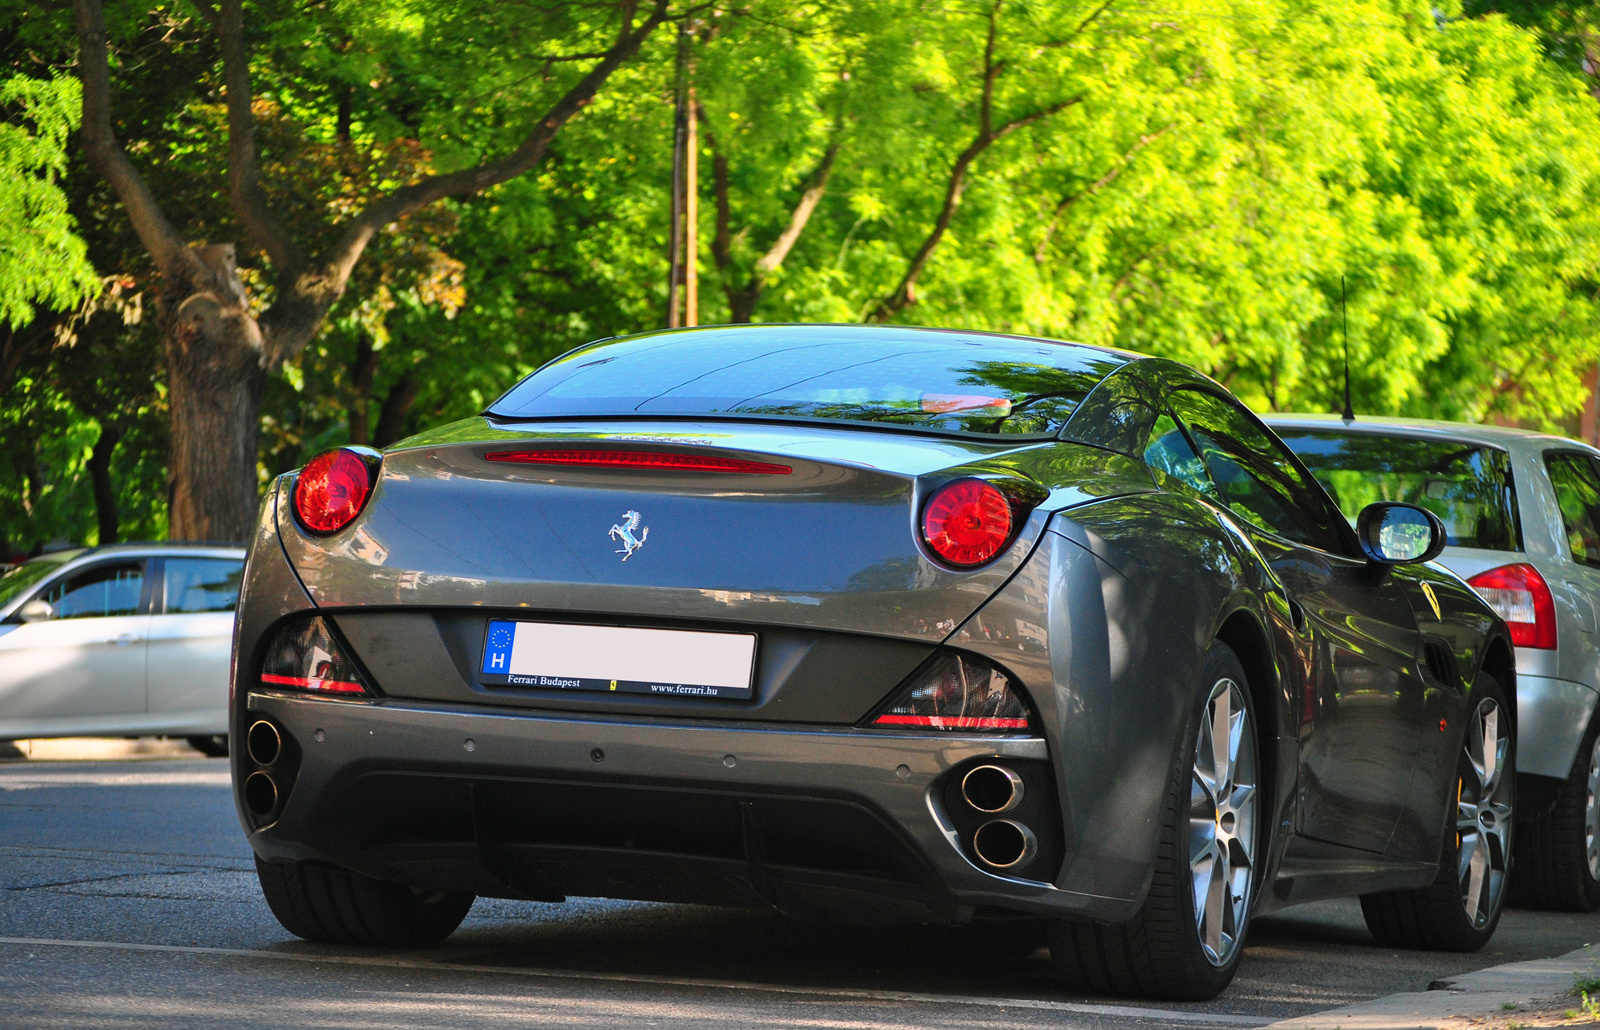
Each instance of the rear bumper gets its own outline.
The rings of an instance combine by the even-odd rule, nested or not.
[[[1569,775],[1580,744],[1587,729],[1597,701],[1597,693],[1583,684],[1542,676],[1524,674],[1519,671],[1517,678],[1517,772],[1564,779]]]
[[[269,717],[289,736],[281,806],[270,824],[251,832],[250,843],[263,860],[322,860],[426,889],[469,889],[481,894],[533,898],[566,893],[665,900],[771,904],[797,914],[963,922],[981,905],[1040,915],[1075,915],[1125,921],[1137,904],[985,872],[968,857],[942,798],[953,769],[985,758],[1037,764],[1049,759],[1045,740],[932,737],[658,721],[581,718],[396,702],[352,703],[252,692],[247,697],[248,718]],[[653,842],[606,838],[606,818],[624,808],[632,821],[659,826]],[[660,820],[680,811],[687,822],[683,834],[659,833]]]

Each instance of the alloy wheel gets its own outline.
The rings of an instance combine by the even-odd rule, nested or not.
[[[1457,840],[1457,874],[1461,900],[1471,926],[1476,930],[1485,927],[1498,909],[1505,887],[1512,827],[1511,786],[1504,770],[1511,742],[1509,721],[1494,698],[1485,698],[1474,712],[1466,734],[1458,787]],[[1593,819],[1590,815],[1590,864],[1594,869]],[[1591,773],[1590,793],[1592,813],[1595,783]]]
[[[1234,679],[1224,678],[1214,683],[1197,736],[1191,787],[1189,849],[1195,923],[1202,949],[1210,964],[1219,967],[1227,965],[1239,945],[1251,897],[1255,867],[1257,788],[1256,743],[1242,689]]]

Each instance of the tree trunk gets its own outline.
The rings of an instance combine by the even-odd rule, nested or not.
[[[420,390],[420,383],[413,370],[407,370],[391,389],[384,402],[374,436],[374,446],[381,448],[389,446],[402,438],[406,420]]]
[[[378,355],[369,338],[364,335],[357,342],[355,359],[351,365],[351,387],[355,397],[347,413],[350,442],[357,445],[366,445],[370,443],[370,423],[369,412],[373,381],[378,362]]]
[[[87,462],[95,503],[99,534],[98,543],[104,545],[117,542],[119,538],[119,521],[115,492],[109,468],[113,452],[122,435],[122,430],[108,423],[103,423],[100,435]]]
[[[196,248],[196,254],[212,273],[209,289],[196,289],[193,280],[165,283],[172,293],[162,298],[171,420],[169,472],[169,539],[245,543],[252,533],[259,497],[257,466],[261,405],[266,376],[261,361],[261,331],[249,310],[244,288],[233,263],[231,244]]]

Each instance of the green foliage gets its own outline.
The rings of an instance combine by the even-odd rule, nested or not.
[[[1600,110],[1587,69],[1597,25],[1586,7],[1533,0],[1314,0],[1172,0],[1162,3],[753,0],[697,13],[689,52],[700,119],[700,323],[726,321],[745,304],[755,321],[857,321],[875,312],[934,242],[895,321],[1039,334],[1134,349],[1195,363],[1260,409],[1337,410],[1346,323],[1357,412],[1562,424],[1583,402],[1582,375],[1600,356]],[[262,477],[348,439],[386,440],[479,411],[523,373],[576,344],[664,325],[676,30],[668,25],[557,136],[541,166],[484,194],[426,209],[382,232],[316,341],[267,383]],[[441,0],[252,1],[246,5],[262,164],[270,203],[309,250],[327,246],[333,224],[386,187],[502,154],[615,34],[614,7],[540,0],[512,6]],[[0,524],[11,539],[85,538],[94,522],[80,472],[101,426],[120,426],[118,482],[133,482],[123,515],[149,528],[163,487],[154,279],[109,195],[58,153],[27,181],[63,186],[97,267],[152,312],[141,322],[86,322],[75,347],[36,355],[0,403],[0,451],[44,472],[0,480]],[[250,253],[226,198],[227,146],[218,46],[204,21],[180,0],[111,9],[117,131],[186,239],[239,242],[246,277],[264,304],[272,301],[266,257]],[[71,27],[60,12],[24,4],[0,13],[0,48],[11,72],[72,62]],[[29,79],[31,131],[0,123],[0,165],[13,138],[67,144],[70,81]],[[96,367],[114,352],[144,356],[143,384]],[[16,322],[6,289],[11,262],[0,262],[0,316]],[[964,150],[971,158],[953,205],[950,176]]]
[[[66,169],[68,140],[79,119],[80,89],[76,79],[60,76],[45,80],[15,75],[0,83],[0,111],[16,114],[17,121],[0,121],[0,236],[0,322],[15,329],[33,320],[35,305],[67,309],[95,295],[100,283],[85,256],[86,245],[75,233],[75,225],[58,180]]]

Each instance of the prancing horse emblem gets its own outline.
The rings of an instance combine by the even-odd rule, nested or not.
[[[607,533],[612,540],[620,540],[625,546],[614,553],[622,553],[624,562],[637,550],[644,545],[648,536],[648,527],[640,528],[642,516],[638,511],[630,510],[624,514],[621,523],[613,525]]]

